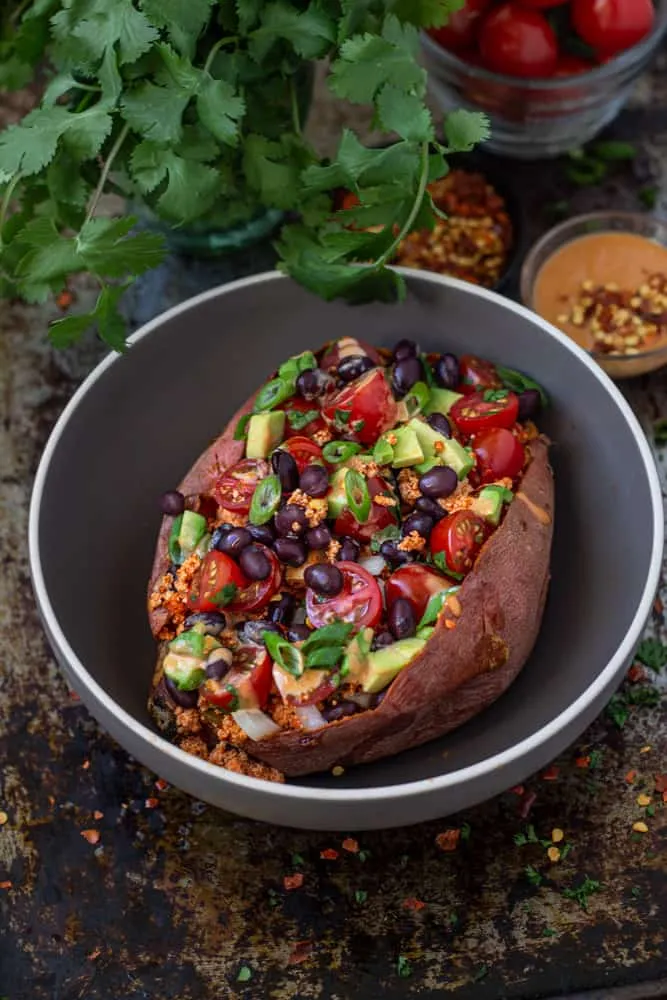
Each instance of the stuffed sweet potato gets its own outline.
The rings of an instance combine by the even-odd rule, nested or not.
[[[160,647],[148,706],[160,730],[187,751],[231,769],[273,780],[371,761],[426,742],[458,726],[493,702],[515,678],[531,651],[539,629],[547,592],[553,520],[553,483],[547,443],[534,424],[545,396],[530,378],[470,356],[422,355],[412,341],[402,341],[390,353],[345,337],[316,356],[308,352],[288,360],[237,414],[175,489],[162,496],[163,520],[148,591],[149,622]]]

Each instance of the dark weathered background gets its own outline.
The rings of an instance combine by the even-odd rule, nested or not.
[[[246,822],[187,798],[141,767],[107,737],[68,691],[46,646],[34,608],[27,571],[26,522],[31,481],[49,430],[75,387],[101,354],[95,343],[59,356],[46,347],[45,324],[53,311],[3,304],[0,316],[0,737],[0,996],[13,1000],[140,1000],[213,1000],[219,998],[334,998],[358,1000],[440,996],[537,998],[584,993],[591,1000],[667,996],[667,889],[666,852],[667,812],[656,776],[667,769],[667,713],[664,702],[653,708],[633,708],[622,730],[603,717],[550,770],[483,806],[439,823],[350,838],[293,832]],[[639,86],[635,102],[611,133],[637,143],[637,158],[597,189],[577,189],[567,180],[564,163],[496,165],[523,203],[526,243],[550,225],[556,214],[609,205],[642,209],[646,188],[657,189],[656,212],[667,200],[667,85],[659,67]],[[127,304],[135,325],[190,294],[239,272],[270,267],[271,253],[228,262],[169,261]],[[628,394],[649,433],[655,417],[667,414],[667,386],[663,372],[628,387]],[[319,93],[310,124],[323,148],[329,147],[342,121],[366,124]],[[552,862],[546,853],[554,828],[564,832],[562,860]],[[580,903],[568,895],[588,878],[600,886]],[[648,634],[664,635],[662,605],[658,599]],[[459,831],[456,850],[444,851],[439,833]],[[635,822],[646,823],[646,832],[632,831]]]

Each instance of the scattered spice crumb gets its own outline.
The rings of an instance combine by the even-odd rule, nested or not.
[[[352,853],[359,853],[359,844],[355,839],[351,838],[346,838],[342,843],[342,848],[346,851]]]
[[[288,875],[283,878],[283,884],[285,889],[289,891],[297,889],[303,885],[304,879],[303,873],[296,873],[292,875]]]
[[[4,881],[0,881],[0,890],[6,890],[12,888],[13,884],[11,880],[6,880]]]
[[[627,679],[632,683],[637,683],[646,680],[647,676],[645,670],[638,664],[634,664],[627,670]]]
[[[88,960],[93,961],[99,957],[101,953],[101,949],[98,945],[92,952],[87,955]]]
[[[575,766],[582,769],[588,768],[590,764],[590,756],[582,756],[575,759]]]
[[[98,820],[102,819],[104,814],[99,810],[95,810],[93,813],[93,819]]]
[[[456,850],[462,832],[458,829],[449,829],[438,834],[435,839],[436,846],[441,850],[445,852],[450,852]]]
[[[287,964],[290,966],[300,964],[307,960],[313,949],[312,942],[308,940],[303,940],[296,943],[290,955],[287,960]]]
[[[62,311],[67,311],[75,301],[74,296],[72,292],[68,290],[64,290],[56,296],[55,302],[58,308]]]
[[[337,765],[332,768],[332,775],[336,777],[341,776],[344,774],[344,769],[341,765]]]
[[[638,821],[632,824],[632,828],[634,832],[644,834],[648,832],[648,827],[646,823],[642,821]]]
[[[564,831],[559,828],[552,829],[551,837],[553,842],[557,843],[561,842],[564,838]]]
[[[667,789],[667,774],[657,774],[654,776],[655,780],[655,789],[657,792],[664,793]]]
[[[156,808],[159,804],[159,799],[155,797],[150,797],[145,800],[145,809],[152,809]]]
[[[100,834],[98,830],[92,829],[85,829],[81,831],[81,835],[89,844],[94,845],[98,843],[100,839]]]
[[[422,901],[414,897],[407,897],[403,902],[403,907],[407,909],[415,911],[419,911],[425,908],[426,904]]]
[[[552,765],[542,774],[542,780],[547,781],[552,781],[557,780],[559,773],[559,767],[556,765]]]
[[[554,863],[559,861],[561,857],[561,852],[559,848],[555,846],[550,846],[547,850],[547,855],[550,861],[554,862]]]
[[[165,779],[159,778],[155,782],[155,786],[159,791],[163,791],[170,787],[168,783]]]
[[[511,788],[510,792],[518,796],[522,796],[524,793],[524,785],[518,785]]]
[[[339,856],[339,852],[332,848],[328,848],[320,851],[320,857],[327,860],[336,860]]]
[[[652,800],[650,796],[644,793],[638,795],[636,800],[638,805],[641,807],[645,807],[650,805]]]
[[[644,745],[640,750],[640,754],[645,754],[651,752],[653,746],[649,745]]]
[[[7,813],[4,811],[0,811],[0,826],[5,825],[8,821],[9,818]]]
[[[90,760],[84,760],[81,766],[83,770],[88,770],[90,766]]]
[[[522,800],[519,810],[519,814],[523,820],[527,818],[533,805],[537,798],[537,794],[532,791],[526,793]]]
[[[626,773],[625,778],[626,783],[632,785],[634,782],[637,775],[637,770],[631,770]]]

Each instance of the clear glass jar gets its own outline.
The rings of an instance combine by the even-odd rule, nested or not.
[[[552,79],[524,80],[492,72],[465,62],[440,46],[424,32],[421,38],[425,64],[429,74],[429,92],[442,110],[448,112],[460,108],[488,113],[491,123],[492,136],[485,144],[485,148],[512,158],[529,160],[556,156],[586,143],[615,118],[629,97],[635,81],[647,66],[667,31],[667,0],[658,0],[654,29],[645,39],[610,62],[586,73]]]

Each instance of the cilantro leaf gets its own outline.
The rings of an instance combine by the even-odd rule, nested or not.
[[[71,150],[82,160],[96,156],[104,140],[111,130],[112,123],[110,115],[102,108],[95,107],[75,114],[59,106],[49,108],[39,108],[29,113],[20,124],[9,127],[0,136],[0,174],[13,175],[20,172],[25,176],[34,175],[48,165],[55,155],[60,139],[69,133]]]
[[[49,329],[49,338],[54,347],[63,348],[67,347],[78,341],[95,323],[95,312],[88,313],[65,317],[52,323]]]
[[[327,12],[323,3],[311,2],[306,9],[300,12],[293,5],[282,0],[276,0],[266,4],[262,13],[261,26],[253,32],[250,44],[251,55],[259,62],[263,60],[274,45],[281,40],[290,43],[296,52],[305,59],[314,59],[324,57],[336,38],[335,22]]]
[[[395,132],[404,139],[419,142],[430,141],[433,137],[433,126],[430,113],[418,96],[401,90],[390,83],[386,83],[382,88],[377,97],[377,108],[380,119],[385,130]]]
[[[53,323],[49,330],[49,338],[56,347],[65,347],[71,345],[93,326],[97,326],[100,337],[116,351],[123,352],[125,349],[126,325],[118,310],[118,304],[129,283],[117,286],[104,286],[99,295],[94,310],[89,313],[67,317]]]
[[[147,140],[138,144],[133,151],[130,160],[130,172],[142,193],[149,194],[166,178],[167,167],[163,157],[163,148],[156,143]]]
[[[183,0],[141,0],[141,7],[151,23],[157,27],[166,29],[171,42],[178,51],[192,59],[195,54],[198,40],[210,17],[210,10],[215,0],[188,0],[184,4]]]
[[[638,661],[655,672],[659,672],[663,666],[667,665],[667,646],[658,640],[649,638],[644,640],[640,643],[635,655]]]
[[[212,205],[220,190],[220,179],[218,173],[213,167],[180,157],[172,152],[164,152],[163,159],[168,177],[168,184],[158,203],[163,215],[179,221],[188,221],[197,217],[206,208]]]
[[[444,131],[448,147],[441,152],[463,152],[470,151],[475,145],[488,139],[490,135],[490,122],[485,114],[459,109],[449,113],[444,120]]]
[[[216,80],[209,78],[204,85],[202,90],[197,99],[197,110],[202,123],[219,141],[231,146],[237,146],[239,138],[239,124],[245,113],[245,101],[237,95],[233,86],[225,80]]]
[[[168,145],[176,143],[180,140],[182,133],[182,117],[190,98],[175,87],[162,87],[150,82],[145,82],[126,94],[121,103],[123,117],[133,130],[141,134],[144,138]]]
[[[210,600],[219,607],[222,607],[227,605],[233,601],[238,591],[238,587],[235,583],[231,582],[224,586],[210,597]]]
[[[415,58],[418,46],[418,33],[411,26],[403,25],[392,15],[388,15],[384,24],[382,37],[369,33],[354,36],[341,45],[339,58],[332,63],[328,86],[337,96],[355,103],[370,103],[383,85],[390,83],[405,91],[424,95],[426,80],[425,72],[418,64]]]
[[[252,188],[256,190],[263,204],[284,209],[295,207],[295,198],[298,202],[301,170],[303,166],[290,143],[273,141],[257,134],[249,134],[245,140],[243,164],[246,177]]]
[[[164,257],[164,241],[160,235],[145,232],[129,235],[137,222],[136,217],[129,216],[122,219],[93,218],[81,230],[76,242],[85,269],[114,278],[130,274],[137,276],[160,263]]]

